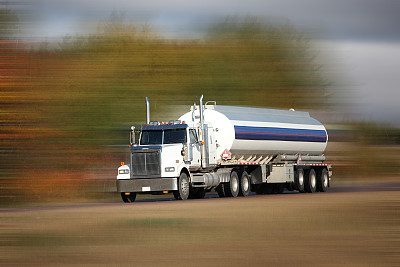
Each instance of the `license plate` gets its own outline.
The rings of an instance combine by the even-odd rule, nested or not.
[[[147,192],[151,191],[150,188],[151,187],[142,187],[142,192]]]

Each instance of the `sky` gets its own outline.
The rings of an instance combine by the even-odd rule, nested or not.
[[[245,16],[247,15],[256,16],[277,22],[289,21],[296,27],[311,33],[314,42],[324,55],[330,57],[328,69],[335,65],[346,79],[344,85],[353,92],[352,106],[362,119],[388,121],[400,127],[400,108],[398,103],[400,99],[399,81],[400,71],[400,1],[396,0],[220,0],[112,0],[31,0],[29,7],[37,16],[37,21],[30,29],[30,34],[35,37],[50,40],[67,35],[81,34],[94,29],[99,20],[109,17],[113,9],[123,12],[128,20],[141,23],[149,23],[169,37],[196,38],[201,30],[211,21],[231,15]]]

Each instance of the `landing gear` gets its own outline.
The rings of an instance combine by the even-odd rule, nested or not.
[[[280,194],[282,194],[284,191],[284,184],[280,184],[282,183],[278,184],[274,184],[273,187],[273,193]]]

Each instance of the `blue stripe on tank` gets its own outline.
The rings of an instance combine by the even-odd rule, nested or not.
[[[291,141],[314,142],[327,142],[327,133],[323,130],[296,129],[290,128],[262,127],[236,126],[234,126],[235,130],[235,139],[254,140],[270,140]]]

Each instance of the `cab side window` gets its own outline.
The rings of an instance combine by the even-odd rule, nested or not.
[[[196,131],[195,129],[189,129],[189,132],[190,144],[194,144],[198,142]]]

